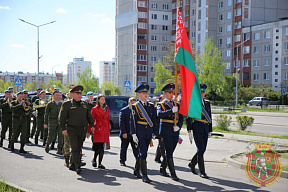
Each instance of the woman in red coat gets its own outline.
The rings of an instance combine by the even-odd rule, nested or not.
[[[97,96],[96,106],[92,108],[91,112],[94,123],[95,129],[92,128],[88,129],[88,138],[92,130],[93,132],[93,145],[92,149],[95,151],[93,160],[92,161],[92,166],[95,167],[97,166],[96,159],[99,154],[99,163],[98,168],[105,169],[105,167],[101,164],[104,154],[104,143],[110,144],[109,143],[110,126],[109,117],[109,109],[105,102],[105,97],[102,93]]]

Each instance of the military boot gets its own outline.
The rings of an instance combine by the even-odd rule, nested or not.
[[[208,175],[205,173],[204,158],[203,155],[202,157],[198,157],[198,165],[200,173],[200,177],[204,178],[209,179]]]
[[[43,142],[43,146],[47,145],[46,144],[46,142],[47,138],[44,138]]]
[[[140,161],[139,156],[136,160],[134,172],[134,175],[136,178],[140,178],[138,179],[142,178],[142,177],[140,173]]]
[[[49,145],[46,144],[45,147],[45,152],[48,153],[49,153]]]
[[[35,145],[38,145],[38,137],[35,137]]]
[[[192,173],[197,175],[198,174],[195,169],[195,167],[197,163],[197,152],[193,157],[191,161],[188,165],[188,167],[190,167]]]
[[[55,142],[56,141],[52,142],[50,149],[53,150],[55,149],[54,145],[55,147]]]
[[[169,177],[169,175],[166,171],[167,165],[167,161],[166,157],[164,157],[161,164],[160,168],[160,172],[162,176]]]
[[[152,181],[148,178],[147,173],[147,167],[146,160],[144,159],[140,159],[141,170],[142,174],[142,181],[146,183],[150,183]]]
[[[11,151],[14,152],[14,143],[11,143],[10,146]]]
[[[172,180],[179,181],[179,179],[176,174],[174,164],[173,159],[168,159],[167,161],[169,170],[171,175]]]
[[[65,158],[64,167],[65,165],[68,169],[69,167],[69,157],[63,157]]]
[[[56,154],[63,155],[62,148],[57,148],[57,150]]]
[[[24,154],[28,152],[24,150],[24,144],[21,144],[20,151],[18,152],[23,153],[24,153]]]
[[[4,139],[0,138],[0,147],[4,146],[3,145],[3,140]]]
[[[9,138],[8,148],[10,149],[11,143]]]

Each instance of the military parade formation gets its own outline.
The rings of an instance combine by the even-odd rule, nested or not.
[[[71,89],[63,101],[62,93],[58,88],[49,89],[51,96],[47,100],[46,92],[40,88],[37,89],[37,95],[29,99],[27,90],[20,91],[16,94],[13,93],[13,87],[9,87],[5,92],[4,97],[0,99],[0,109],[2,110],[1,133],[0,147],[4,147],[4,142],[8,130],[8,147],[12,152],[16,152],[14,146],[20,135],[20,148],[19,153],[28,153],[24,150],[25,145],[32,143],[29,139],[34,137],[34,144],[38,145],[39,138],[43,141],[43,145],[46,153],[49,153],[50,149],[54,149],[55,142],[57,145],[57,155],[63,155],[65,160],[64,165],[79,175],[81,172],[81,168],[87,164],[82,161],[83,145],[85,139],[91,136],[92,144],[91,148],[94,152],[94,157],[91,162],[93,167],[97,167],[100,169],[106,169],[102,162],[104,155],[104,150],[110,149],[110,141],[109,106],[106,105],[105,96],[100,93],[97,97],[96,103],[93,103],[93,92],[87,92],[86,96],[87,100],[82,100],[83,86],[79,85]],[[146,184],[151,182],[147,173],[147,157],[149,146],[153,146],[153,140],[158,139],[158,144],[156,153],[155,162],[160,163],[159,174],[165,177],[171,177],[172,180],[178,181],[179,179],[176,173],[173,158],[174,151],[182,139],[179,134],[183,124],[185,116],[178,113],[181,106],[174,98],[174,93],[175,85],[172,83],[166,85],[162,88],[163,94],[156,105],[148,100],[149,84],[142,84],[137,87],[135,91],[139,99],[132,97],[128,99],[128,105],[120,110],[119,117],[120,136],[121,141],[120,158],[120,166],[126,166],[127,154],[127,149],[130,143],[135,160],[135,166],[133,172],[136,178],[142,179]],[[194,142],[197,148],[196,154],[191,156],[192,159],[188,166],[193,174],[199,174],[200,177],[208,179],[209,178],[205,171],[204,160],[204,155],[207,145],[207,143],[212,131],[211,110],[209,101],[205,99],[205,90],[207,86],[201,83],[202,103],[203,110],[201,119],[197,119],[186,117],[186,124],[190,142]],[[198,163],[199,173],[194,169]],[[30,128],[31,124],[31,117],[33,120],[32,129]],[[169,174],[166,170],[168,166]]]

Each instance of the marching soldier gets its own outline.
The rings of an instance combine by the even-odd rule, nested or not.
[[[3,141],[4,141],[7,130],[9,129],[9,133],[8,140],[9,141],[8,148],[10,148],[10,142],[12,134],[12,118],[11,101],[11,92],[10,90],[6,90],[3,98],[0,99],[0,109],[2,110],[1,117],[2,121],[1,122],[2,128],[1,132],[0,147],[4,146],[3,145]]]
[[[202,100],[202,109],[203,107],[201,119],[193,119],[188,117],[186,120],[188,135],[189,133],[189,138],[191,143],[192,143],[193,137],[197,148],[197,152],[196,153],[193,157],[191,161],[188,165],[191,169],[192,174],[198,174],[195,169],[196,164],[198,163],[198,165],[200,173],[200,177],[209,179],[205,171],[204,160],[204,154],[206,150],[208,138],[209,137],[211,136],[212,128],[211,109],[209,100],[205,100],[205,91],[207,87],[205,84],[200,84]]]
[[[132,112],[130,116],[130,124],[131,132],[133,140],[136,144],[139,149],[139,158],[136,162],[135,167],[137,167],[137,163],[141,162],[140,163],[141,170],[142,174],[142,181],[148,183],[152,182],[147,175],[147,165],[146,163],[147,153],[152,136],[155,138],[154,134],[153,134],[155,129],[157,125],[156,118],[156,109],[153,103],[147,101],[149,86],[148,84],[142,84],[137,87],[135,91],[138,95],[140,99],[136,103],[132,105]],[[134,170],[137,172],[138,170]]]
[[[81,169],[81,160],[80,153],[82,146],[83,140],[83,136],[86,123],[88,121],[90,125],[92,130],[94,130],[94,123],[91,115],[88,111],[87,104],[83,101],[81,101],[82,96],[83,86],[79,85],[71,89],[73,99],[68,101],[64,102],[61,108],[59,116],[60,122],[60,126],[62,130],[63,135],[68,135],[70,142],[72,150],[72,157],[73,161],[71,166],[74,166],[76,173],[80,175]],[[72,169],[74,167],[69,167]]]
[[[12,93],[14,92],[14,88],[11,86],[9,87],[8,88],[8,89],[11,93],[10,97],[14,99],[13,100],[15,99],[16,101],[16,96],[17,98],[16,94]]]
[[[18,141],[17,140],[20,134],[21,134],[20,139],[21,146],[20,149],[20,153],[27,153],[24,149],[24,148],[26,141],[26,135],[27,129],[26,131],[27,122],[26,118],[27,118],[25,113],[26,113],[24,109],[26,103],[25,102],[23,99],[23,92],[18,92],[17,95],[17,100],[11,102],[12,108],[12,121],[13,131],[11,140],[11,144],[10,148],[13,153],[14,151],[14,143]]]
[[[26,114],[27,123],[26,128],[27,128],[26,135],[26,143],[32,143],[29,140],[30,133],[31,119],[30,115],[30,111],[33,106],[29,97],[28,96],[28,92],[27,90],[23,90],[24,98],[23,96],[24,101],[26,101],[28,105],[27,107],[29,107],[29,114],[27,111]]]
[[[130,122],[131,105],[132,105],[137,102],[136,98],[132,97],[128,99],[128,105],[120,110],[119,117],[120,134],[119,135],[121,140],[120,159],[120,165],[122,166],[126,166],[125,162],[127,157],[127,149],[130,142],[133,152],[134,156],[136,160],[137,161],[138,161],[137,167],[135,167],[135,170],[139,170],[140,168],[139,160],[137,160],[139,153],[137,148],[136,150],[135,144],[133,140],[132,136],[130,133],[130,127],[129,120]],[[136,173],[135,171],[134,174],[136,177],[140,175],[139,171]]]
[[[57,154],[63,155],[62,151],[64,142],[63,143],[64,138],[62,132],[62,130],[58,122],[58,118],[61,106],[62,106],[62,102],[60,100],[62,96],[61,92],[58,91],[60,90],[54,90],[53,95],[53,100],[48,103],[45,109],[44,125],[44,129],[48,129],[49,126],[48,135],[48,137],[47,142],[45,146],[45,150],[48,154],[49,152],[49,145],[56,140],[56,136],[58,139],[57,138],[58,143],[57,150]]]
[[[37,114],[36,116],[37,128],[35,136],[35,144],[38,145],[38,138],[41,131],[43,132],[43,146],[45,146],[47,138],[48,133],[48,129],[45,129],[44,131],[44,120],[45,108],[47,103],[46,102],[46,93],[45,91],[41,91],[39,95],[40,95],[40,98],[38,99],[36,99],[35,104],[39,106],[38,107],[36,110],[37,111],[36,114]]]
[[[161,91],[164,91],[165,99],[157,105],[157,115],[160,120],[159,132],[159,136],[163,138],[163,142],[166,150],[166,153],[162,161],[160,169],[160,173],[164,176],[169,176],[166,171],[167,163],[171,176],[171,178],[176,181],[180,180],[179,179],[176,174],[173,159],[173,153],[177,145],[179,138],[179,132],[182,126],[183,122],[183,116],[177,113],[178,112],[179,104],[177,104],[177,108],[172,100],[175,87],[176,86],[172,83],[169,84],[165,85]],[[175,119],[175,115],[179,116],[178,117],[176,121],[176,126],[174,126]]]
[[[33,113],[32,112],[33,123],[30,137],[31,137],[32,139],[35,134],[37,126],[35,113],[36,111]],[[33,106],[33,104],[34,104],[36,100],[40,98],[40,93],[42,90],[42,88],[38,88],[37,91],[37,95],[33,96],[31,100]],[[43,138],[43,134],[42,132],[42,136]]]

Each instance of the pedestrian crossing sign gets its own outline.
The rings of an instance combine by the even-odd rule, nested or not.
[[[127,81],[124,81],[124,87],[127,88],[131,88],[131,84],[129,80],[125,80]]]
[[[14,84],[17,85],[22,85],[22,78],[15,78]]]

